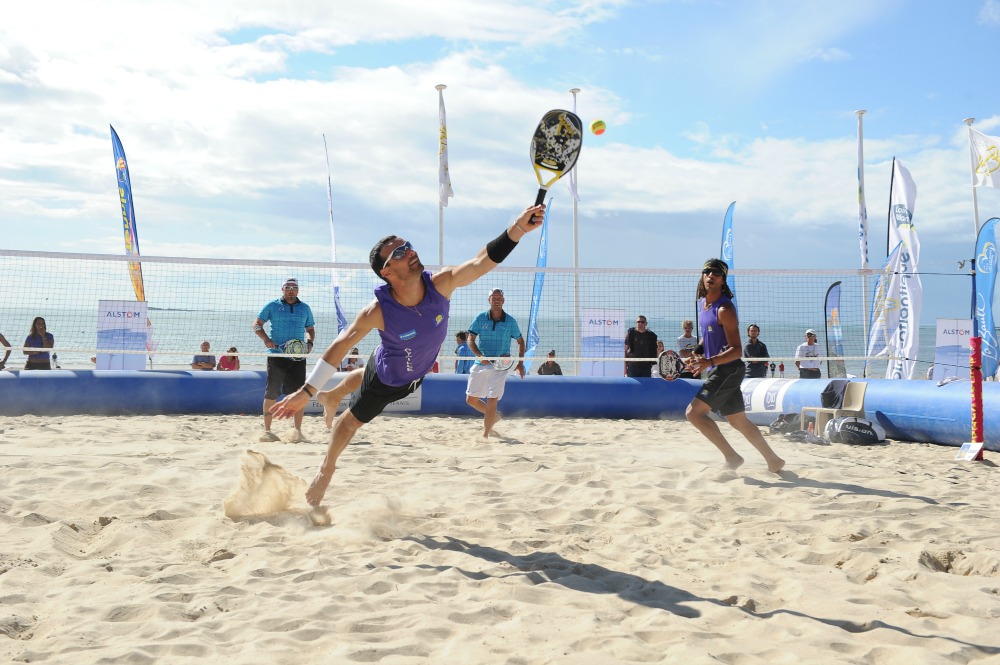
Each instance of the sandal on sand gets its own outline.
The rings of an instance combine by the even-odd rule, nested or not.
[[[259,437],[259,442],[274,442],[280,440],[277,435],[270,431],[267,431]]]

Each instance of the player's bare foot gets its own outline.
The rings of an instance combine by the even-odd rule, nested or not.
[[[294,429],[285,442],[290,443],[300,443],[306,440],[302,432],[298,429]]]
[[[768,470],[773,473],[778,473],[783,469],[785,465],[785,461],[780,458],[776,458],[773,460],[768,461]]]
[[[745,459],[740,456],[738,456],[731,458],[727,458],[722,468],[730,470],[735,470],[744,464]]]

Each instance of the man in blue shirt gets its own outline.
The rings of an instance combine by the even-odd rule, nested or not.
[[[253,327],[254,332],[264,343],[270,354],[283,354],[285,343],[292,340],[302,341],[306,337],[307,353],[312,351],[315,335],[315,321],[310,307],[298,299],[299,285],[296,278],[288,278],[283,284],[282,297],[266,304],[258,316]],[[267,382],[263,407],[265,433],[260,438],[261,442],[279,441],[279,437],[271,432],[272,408],[281,394],[290,395],[296,392],[306,383],[306,366],[305,357],[269,357],[267,361]],[[289,442],[296,443],[304,440],[301,430],[303,410],[294,415],[294,432]],[[266,322],[270,322],[270,335],[263,329]]]
[[[464,331],[459,331],[456,335],[455,339],[457,346],[455,353],[458,358],[455,362],[455,373],[468,375],[474,362],[474,355],[470,349],[467,342],[468,334]]]
[[[497,412],[498,403],[503,395],[509,369],[498,369],[488,358],[510,356],[510,341],[515,340],[518,345],[518,357],[523,358],[526,346],[516,319],[503,310],[504,296],[502,289],[494,288],[488,296],[490,309],[478,315],[468,330],[468,342],[470,350],[480,359],[471,369],[467,387],[467,403],[484,415],[483,438],[489,437],[494,425],[501,417]],[[523,380],[524,374],[523,360],[519,360],[514,369]]]

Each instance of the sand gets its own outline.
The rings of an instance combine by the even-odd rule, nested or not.
[[[478,418],[384,416],[362,430],[343,456],[325,501],[332,524],[314,527],[299,491],[313,475],[329,437],[319,416],[305,418],[306,443],[257,443],[262,419],[252,416],[68,417],[8,417],[0,430],[0,662],[33,663],[641,663],[1000,663],[1000,542],[996,463],[955,462],[956,448],[893,442],[875,448],[794,443],[779,435],[767,438],[788,463],[781,476],[769,473],[749,445],[724,428],[748,462],[736,472],[720,470],[721,456],[686,423],[571,419],[505,420],[496,427],[505,437],[478,441]],[[230,519],[222,506],[246,481],[247,449],[297,490],[270,516]]]

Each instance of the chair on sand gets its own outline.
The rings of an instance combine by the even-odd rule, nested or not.
[[[802,407],[800,417],[800,427],[803,431],[806,427],[806,412],[815,412],[815,434],[821,437],[829,420],[845,416],[865,417],[864,397],[867,386],[866,382],[860,382],[850,381],[846,387],[843,400],[840,408]]]

